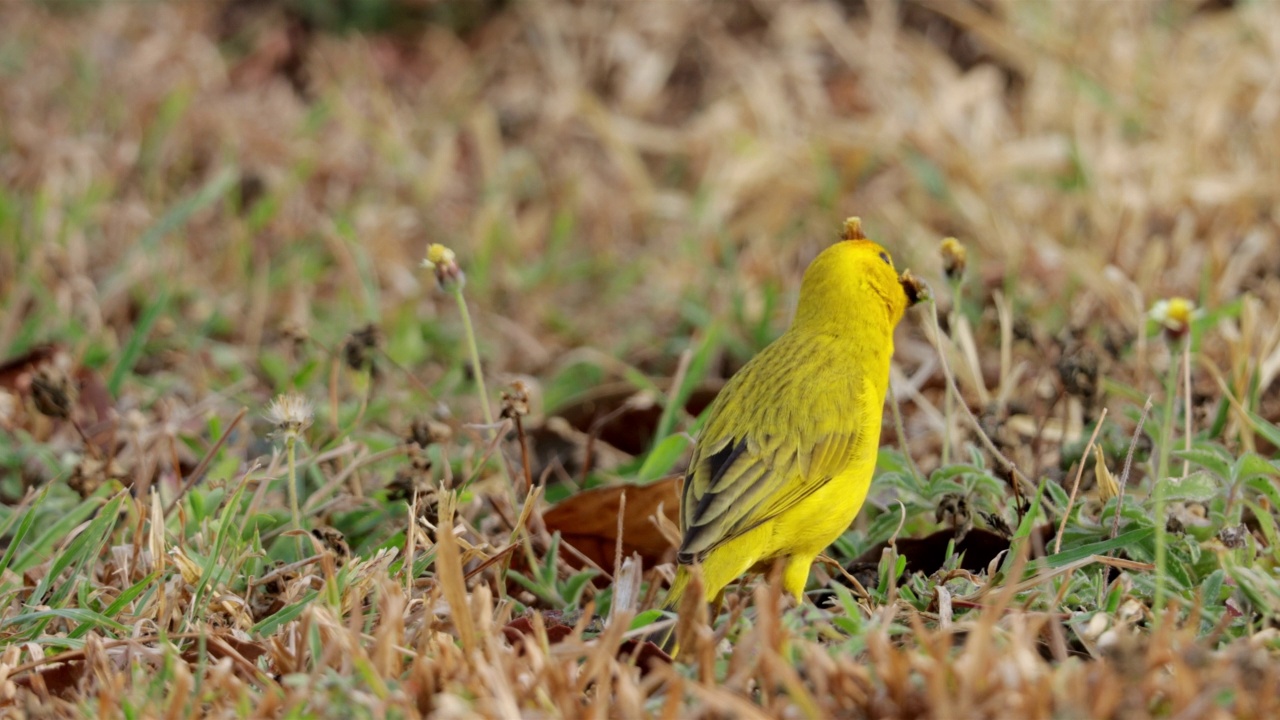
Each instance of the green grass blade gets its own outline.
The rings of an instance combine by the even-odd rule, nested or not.
[[[46,497],[53,484],[49,482],[25,512],[18,528],[0,560],[0,577],[3,577],[19,548],[34,524],[37,509]]]
[[[1112,550],[1119,549],[1144,541],[1154,534],[1154,527],[1145,527],[1123,533],[1114,538],[1084,545],[1052,555],[1045,559],[1045,564],[1049,567],[1058,567],[1072,563],[1090,556],[1104,554]]]

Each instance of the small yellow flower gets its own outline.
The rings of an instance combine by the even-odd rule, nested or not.
[[[422,262],[422,267],[433,269],[438,283],[444,289],[448,289],[455,283],[463,283],[465,279],[464,275],[456,261],[456,255],[453,250],[441,244],[433,243],[428,248],[426,257]]]
[[[939,248],[943,261],[944,272],[947,278],[954,281],[958,279],[964,274],[967,264],[967,250],[955,237],[948,237],[942,241]]]
[[[429,245],[425,262],[428,266],[433,267],[443,264],[456,264],[456,254],[449,248],[441,244],[436,243]]]
[[[1148,316],[1163,327],[1167,337],[1172,340],[1176,340],[1186,335],[1189,329],[1191,321],[1197,314],[1194,302],[1182,297],[1174,297],[1167,299],[1163,299],[1155,303]]]

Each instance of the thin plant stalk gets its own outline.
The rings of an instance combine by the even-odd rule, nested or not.
[[[1168,537],[1166,513],[1167,511],[1166,488],[1168,480],[1171,445],[1173,441],[1174,421],[1177,405],[1177,391],[1180,372],[1180,363],[1172,363],[1165,385],[1164,416],[1161,423],[1158,458],[1153,490],[1155,530],[1155,563],[1156,567],[1155,590],[1152,608],[1157,618],[1161,617],[1166,598],[1167,586],[1167,574],[1166,570]]]
[[[283,440],[288,465],[287,492],[290,505],[293,528],[299,532],[303,529],[298,492],[297,480],[296,449],[297,443],[303,432],[311,423],[313,416],[312,405],[303,397],[292,394],[286,394],[277,397],[268,408],[266,415],[276,429],[276,436]],[[304,547],[300,538],[297,547],[300,559],[304,554]]]
[[[1184,414],[1184,449],[1190,452],[1192,441],[1192,404],[1190,364],[1191,360],[1191,344],[1189,333],[1183,345],[1182,361],[1184,401],[1185,405]],[[1190,474],[1190,463],[1189,459],[1184,459],[1182,473],[1183,480]]]
[[[888,389],[889,402],[894,421],[894,426],[904,458],[915,480],[921,483],[924,479],[911,454],[900,406],[891,382]]]
[[[285,438],[285,445],[288,468],[288,495],[293,524],[296,530],[302,531],[302,524],[297,485],[296,458],[296,438],[291,435]],[[301,537],[297,537],[298,558],[303,558],[304,548]]]
[[[468,307],[463,294],[461,283],[453,283],[452,292],[458,307],[463,326],[478,392],[480,397],[483,416],[486,425],[490,426],[494,424],[493,417],[488,397],[475,334]]]
[[[944,423],[943,442],[941,452],[941,466],[945,467],[950,464],[953,423],[953,417],[955,409],[955,399],[951,393],[944,393]],[[957,276],[956,278],[948,278],[951,291],[952,301],[952,306],[948,315],[950,331],[954,333],[958,323],[962,298],[962,284]],[[938,352],[942,352],[941,345]]]
[[[486,426],[492,430],[495,425],[485,383],[476,336],[461,282],[456,282],[451,284],[451,290],[457,304],[462,322],[477,388],[481,403],[481,409]],[[519,507],[514,483],[507,467],[505,457],[499,448],[498,457],[499,467],[507,489],[509,499],[513,509]]]

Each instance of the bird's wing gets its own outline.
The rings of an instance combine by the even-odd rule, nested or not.
[[[708,423],[707,433],[698,443],[685,481],[681,517],[683,539],[678,558],[684,563],[699,560],[716,547],[789,510],[849,467],[858,449],[858,438],[865,431],[861,408],[871,400],[855,378],[849,378],[852,397],[835,397],[815,384],[799,385],[800,402],[771,403],[773,416],[767,426],[786,429],[786,433],[768,434],[758,430],[764,423],[741,423],[748,431],[734,435],[714,421]],[[751,407],[738,409],[749,416],[758,415]]]

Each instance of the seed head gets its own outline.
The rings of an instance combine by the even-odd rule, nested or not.
[[[529,414],[530,408],[530,388],[526,383],[520,380],[515,380],[510,386],[509,390],[502,392],[502,408],[501,417],[511,419],[522,417]]]
[[[841,237],[842,240],[857,240],[866,239],[866,235],[862,229],[860,217],[848,217],[845,221]]]
[[[913,275],[909,269],[903,271],[899,279],[908,299],[908,305],[913,306],[921,302],[926,302],[932,300],[933,296],[928,285],[918,278]]]
[[[955,237],[948,237],[942,241],[939,249],[943,262],[944,273],[949,280],[955,281],[961,278],[965,271],[967,263],[967,250]]]
[[[48,417],[65,420],[70,417],[76,398],[76,388],[67,372],[58,365],[48,364],[40,368],[35,374],[31,382],[32,398],[37,410]]]
[[[422,267],[433,269],[438,283],[442,289],[452,289],[455,283],[460,285],[465,282],[465,277],[456,261],[456,255],[452,249],[438,243],[429,245],[426,257],[422,262]]]
[[[353,332],[347,339],[342,348],[342,354],[345,364],[353,370],[360,372],[368,370],[375,378],[378,374],[375,362],[376,352],[382,343],[382,334],[378,325],[371,323]]]
[[[452,437],[452,429],[447,423],[424,417],[419,417],[412,419],[406,439],[406,443],[415,444],[422,449],[434,444],[446,442]]]
[[[280,395],[269,405],[265,413],[265,417],[275,428],[274,434],[286,440],[297,440],[306,428],[310,426],[313,418],[313,408],[311,402],[301,395],[289,393]]]

